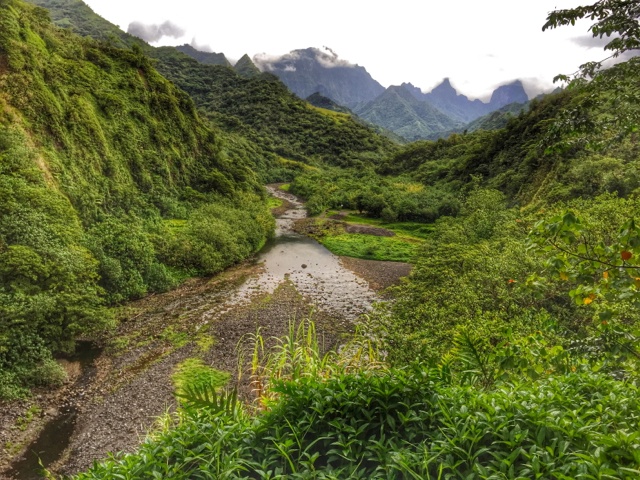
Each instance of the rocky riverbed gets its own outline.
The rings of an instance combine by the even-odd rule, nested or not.
[[[89,467],[93,461],[105,458],[108,452],[133,451],[153,427],[158,417],[176,406],[171,376],[180,362],[190,357],[197,357],[216,369],[229,372],[245,400],[251,401],[251,390],[246,377],[238,379],[238,346],[242,338],[259,330],[266,337],[281,337],[287,333],[289,324],[311,316],[327,348],[339,344],[343,336],[351,331],[358,316],[371,308],[372,303],[380,299],[378,291],[396,283],[411,270],[408,264],[370,261],[336,257],[316,242],[293,231],[293,224],[306,216],[302,203],[293,196],[271,186],[271,193],[283,200],[283,206],[276,209],[277,221],[276,238],[254,259],[232,268],[213,278],[189,280],[176,290],[128,304],[120,313],[121,323],[117,332],[84,368],[78,361],[66,361],[70,378],[66,385],[54,391],[38,391],[31,400],[0,406],[0,440],[3,448],[0,463],[0,478],[14,479],[40,478],[27,463],[16,463],[26,455],[33,455],[29,448],[31,441],[48,432],[46,424],[72,412],[55,441],[61,449],[50,462],[49,469],[57,473],[73,474]]]

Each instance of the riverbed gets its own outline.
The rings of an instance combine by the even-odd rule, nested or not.
[[[231,373],[246,401],[251,401],[251,390],[245,378],[237,373],[244,370],[238,359],[238,347],[246,336],[260,330],[265,337],[282,337],[287,333],[290,323],[311,317],[327,348],[337,346],[352,329],[359,316],[371,309],[374,302],[380,300],[378,290],[395,282],[409,271],[410,265],[339,258],[314,240],[294,232],[294,223],[306,217],[303,203],[275,186],[268,186],[270,193],[284,201],[277,219],[276,235],[255,258],[209,279],[191,279],[174,291],[133,302],[122,310],[120,327],[114,340],[72,376],[72,381],[60,390],[37,392],[33,400],[12,406],[12,413],[1,416],[0,432],[4,445],[0,477],[21,480],[39,478],[36,449],[46,467],[57,473],[72,474],[85,469],[111,452],[133,451],[160,416],[176,408],[171,376],[178,364],[189,357],[198,357],[211,367]],[[35,405],[40,413],[22,430],[15,428],[21,413]],[[14,470],[7,470],[12,459]]]

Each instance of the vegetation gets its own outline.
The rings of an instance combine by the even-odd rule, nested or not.
[[[240,76],[227,67],[202,65],[171,48],[153,50],[143,44],[120,50],[112,42],[77,37],[50,25],[45,11],[14,0],[0,3],[0,397],[22,396],[29,386],[60,383],[64,378],[51,353],[72,349],[75,337],[94,335],[112,324],[109,305],[170,288],[188,274],[213,274],[259,249],[274,226],[259,182],[289,179],[288,190],[304,197],[320,228],[337,228],[321,239],[328,245],[365,258],[410,259],[416,264],[408,280],[394,289],[395,301],[375,308],[340,352],[322,352],[312,323],[301,322],[269,352],[259,332],[253,337],[252,378],[256,402],[244,405],[234,391],[220,391],[228,377],[192,357],[180,365],[173,378],[181,404],[134,454],[114,456],[76,478],[638,478],[640,474],[639,375],[640,229],[634,220],[640,216],[637,131],[640,124],[637,85],[640,63],[633,60],[573,82],[566,90],[533,102],[498,131],[450,135],[449,139],[397,146],[342,113],[315,108],[296,99],[271,75]],[[602,1],[588,7],[551,13],[546,28],[587,16],[597,21],[593,34],[622,34],[608,45],[615,53],[635,48],[637,19],[634,2]],[[326,218],[340,212],[343,222],[389,228],[394,238],[347,234]],[[176,347],[186,344],[185,333],[168,328],[158,335]],[[211,342],[200,341],[199,351],[211,348]]]
[[[589,371],[543,376],[536,380],[523,382],[515,372],[508,375],[506,369],[490,370],[488,358],[478,354],[473,340],[459,337],[456,351],[443,363],[429,368],[424,365],[398,369],[386,369],[367,342],[347,348],[348,354],[320,353],[312,324],[300,324],[261,361],[262,368],[253,371],[267,412],[256,416],[239,403],[234,393],[221,394],[210,391],[191,391],[182,410],[165,420],[163,428],[147,439],[138,453],[114,457],[75,478],[94,479],[127,476],[135,478],[158,477],[185,478],[390,478],[487,478],[494,476],[513,478],[574,478],[599,475],[630,479],[637,476],[637,409],[640,398],[638,388]],[[534,348],[517,351],[533,368],[541,365]],[[259,358],[264,343],[259,335],[254,339]]]
[[[230,160],[217,132],[199,117],[190,98],[157,73],[140,49],[124,50],[51,27],[46,10],[14,0],[0,3],[0,255],[0,397],[9,398],[24,394],[26,387],[61,382],[65,375],[52,359],[52,352],[73,350],[75,337],[94,335],[113,324],[108,305],[170,288],[187,274],[212,274],[258,250],[274,227],[264,202],[264,194],[249,164]],[[184,229],[171,229],[169,221],[183,221]]]

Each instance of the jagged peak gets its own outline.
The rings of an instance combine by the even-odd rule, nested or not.
[[[258,67],[254,63],[248,54],[244,54],[235,64],[233,68],[240,75],[246,77],[252,77],[260,74],[261,73]]]
[[[451,84],[449,77],[445,77],[440,84],[435,87],[431,91],[431,93],[441,96],[456,96],[459,94],[456,90]]]

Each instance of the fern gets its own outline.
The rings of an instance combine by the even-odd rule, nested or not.
[[[176,392],[176,396],[181,399],[185,410],[190,413],[196,413],[201,410],[207,410],[208,413],[233,415],[238,405],[237,389],[227,390],[218,393],[214,385],[210,384],[196,384],[183,387],[181,391]]]
[[[454,348],[451,353],[461,368],[461,383],[473,385],[478,384],[486,388],[492,385],[495,381],[494,373],[489,362],[488,356],[482,354],[479,347],[479,342],[471,337],[470,332],[459,332],[455,335],[454,342]]]

